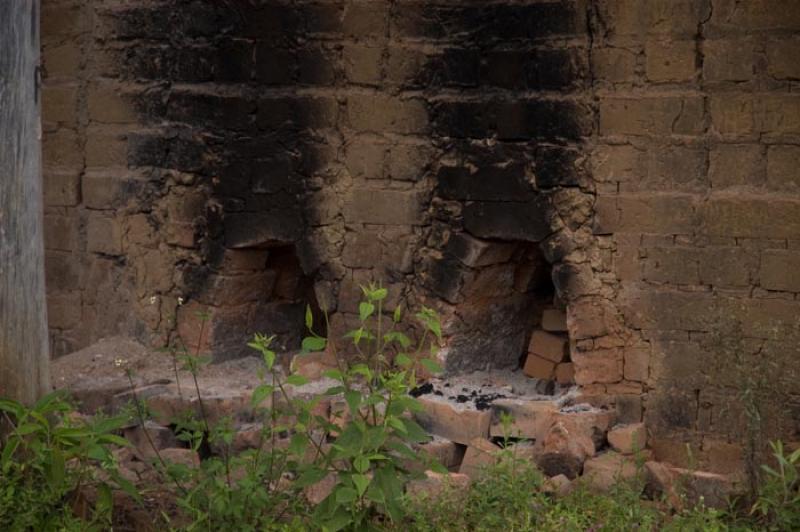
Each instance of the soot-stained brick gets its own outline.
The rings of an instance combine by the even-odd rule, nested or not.
[[[478,237],[535,242],[541,242],[550,232],[550,215],[551,203],[545,198],[537,197],[528,202],[505,202],[475,201],[466,204],[463,211],[465,229],[473,235]]]
[[[588,182],[589,177],[584,166],[581,153],[577,149],[559,147],[545,146],[537,149],[535,156],[535,176],[536,186],[541,189],[546,189],[561,186],[579,186]]]
[[[532,184],[528,181],[526,169],[527,165],[526,160],[515,160],[507,164],[487,165],[478,166],[475,170],[462,166],[442,166],[439,170],[437,177],[437,183],[439,192],[442,197],[447,199],[472,200],[523,201],[532,197],[533,193]]]

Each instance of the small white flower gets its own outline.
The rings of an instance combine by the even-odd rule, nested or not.
[[[117,367],[121,367],[126,364],[126,360],[121,358],[116,358],[114,362],[116,368]]]
[[[178,307],[179,306],[183,305],[184,301],[184,299],[183,297],[178,297],[177,300]]]
[[[156,303],[157,299],[157,298],[155,295],[150,297],[150,304],[152,305]]]

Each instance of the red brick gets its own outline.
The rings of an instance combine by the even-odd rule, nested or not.
[[[528,351],[548,360],[557,363],[563,361],[565,357],[567,349],[567,339],[561,336],[538,330],[533,332],[529,345]]]
[[[530,377],[548,380],[552,379],[554,375],[555,363],[549,360],[540,357],[531,353],[527,356],[523,371],[524,374]]]

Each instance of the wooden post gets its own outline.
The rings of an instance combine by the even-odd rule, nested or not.
[[[44,274],[43,211],[39,74],[39,0],[0,0],[0,394],[29,404],[49,390],[49,357]]]

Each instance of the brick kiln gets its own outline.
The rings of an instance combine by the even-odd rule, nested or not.
[[[334,334],[355,316],[359,284],[378,279],[412,308],[424,303],[441,309],[449,341],[442,360],[452,374],[523,367],[527,374],[549,381],[578,383],[583,399],[629,422],[646,421],[656,457],[685,465],[687,443],[699,465],[722,472],[742,466],[747,428],[741,389],[756,387],[763,436],[800,441],[800,398],[797,339],[800,304],[800,71],[795,57],[800,40],[800,7],[793,0],[494,0],[483,2],[447,0],[47,0],[43,1],[44,145],[48,300],[53,353],[63,355],[109,335],[124,334],[154,345],[197,338],[196,309],[207,309],[211,319],[206,347],[220,360],[240,356],[247,337],[255,331],[275,331],[286,350],[297,346],[305,303],[332,312]]]

